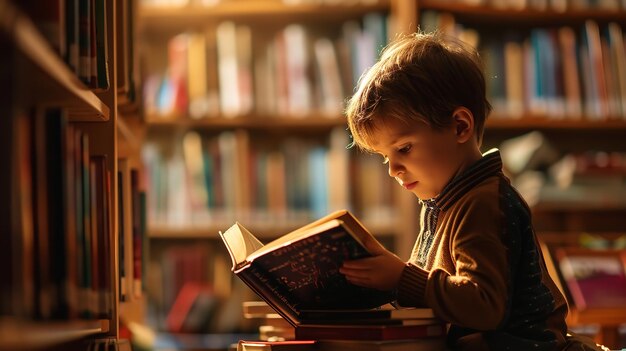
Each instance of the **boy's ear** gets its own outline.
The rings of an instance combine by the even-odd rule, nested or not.
[[[453,113],[454,125],[455,125],[457,141],[460,143],[464,143],[473,138],[474,134],[474,118],[472,112],[468,109],[464,107],[458,107]]]

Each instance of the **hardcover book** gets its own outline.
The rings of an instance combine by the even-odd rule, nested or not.
[[[435,316],[432,309],[428,308],[417,308],[407,307],[397,308],[390,304],[385,305],[371,309],[335,309],[329,310],[311,309],[301,310],[299,316],[300,325],[317,325],[321,324],[334,325],[423,325],[441,324],[443,322]],[[254,318],[266,320],[266,324],[285,326],[289,324],[273,308],[263,301],[245,301],[243,304],[243,313],[245,318]]]
[[[339,350],[344,351],[423,351],[446,350],[446,338],[426,338],[424,339],[412,339],[390,340],[382,340],[378,341],[372,340],[321,340],[317,342],[317,351],[335,351]]]
[[[238,222],[220,235],[232,259],[232,271],[279,314],[295,327],[303,323],[301,317],[306,310],[346,310],[371,309],[382,305],[392,300],[391,293],[357,286],[348,282],[339,270],[345,260],[358,259],[371,256],[363,244],[365,240],[375,240],[372,236],[354,216],[344,209],[333,213],[264,245]]]

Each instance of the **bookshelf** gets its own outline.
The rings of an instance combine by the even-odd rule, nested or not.
[[[134,121],[139,113],[136,102],[118,88],[117,72],[122,72],[116,53],[128,53],[128,46],[117,44],[115,37],[122,28],[120,19],[132,2],[112,1],[91,1],[90,24],[79,30],[78,1],[33,2],[0,0],[0,75],[2,79],[0,106],[3,118],[0,124],[2,144],[0,159],[8,170],[0,179],[2,217],[0,223],[3,232],[0,251],[4,273],[0,287],[0,350],[84,350],[116,345],[118,350],[130,350],[129,343],[121,339],[122,319],[139,321],[144,317],[125,318],[123,310],[141,308],[142,300],[138,299],[121,304],[118,292],[120,278],[118,258],[118,217],[130,209],[118,205],[117,180],[120,126],[126,125],[119,111],[136,111],[127,113]],[[106,63],[107,71],[101,74],[78,63],[79,51],[71,50],[72,39],[89,38],[93,62]],[[91,76],[87,81],[78,72],[82,70]]]
[[[486,4],[470,4],[463,0],[459,1],[442,2],[430,0],[419,0],[418,5],[419,10],[432,10],[453,13],[465,22],[482,23],[488,25],[502,24],[503,18],[506,18],[506,22],[512,25],[521,25],[527,27],[534,27],[544,25],[551,25],[581,23],[590,18],[600,21],[622,21],[626,15],[623,9],[611,9],[595,8],[591,5],[579,8],[572,8],[572,4],[563,8],[556,8],[552,5],[546,5],[544,9],[534,7],[528,4],[520,8],[515,8],[516,4],[508,4],[502,3],[500,7]]]
[[[21,15],[9,0],[0,5],[3,14],[1,23],[3,39],[11,48],[15,56],[11,59],[17,64],[15,68],[22,72],[34,71],[36,73],[15,81],[16,87],[15,99],[19,104],[30,105],[34,104],[59,105],[66,107],[72,120],[97,121],[107,121],[110,116],[110,108],[90,90],[76,82],[76,77],[59,58],[29,19]]]

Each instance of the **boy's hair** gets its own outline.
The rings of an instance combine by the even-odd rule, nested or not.
[[[453,38],[444,37],[438,33],[427,34],[415,33],[401,37],[388,45],[382,52],[380,60],[361,77],[357,90],[348,103],[346,113],[354,144],[366,150],[371,150],[370,142],[375,139],[376,123],[382,119],[395,118],[409,125],[416,122],[425,123],[435,129],[440,129],[451,124],[453,111],[462,106],[470,110],[474,117],[475,131],[477,142],[481,143],[485,120],[491,109],[485,95],[485,81],[478,53],[460,41]]]

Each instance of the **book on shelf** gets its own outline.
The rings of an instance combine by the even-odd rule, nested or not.
[[[99,318],[106,318],[111,314],[113,297],[110,292],[112,285],[110,268],[107,264],[107,260],[111,257],[112,251],[111,232],[110,203],[111,185],[109,179],[111,175],[106,166],[107,159],[106,155],[94,155],[90,157],[91,179],[91,191],[92,231],[92,254],[96,263],[92,267],[92,288],[98,296],[98,299],[96,311]]]
[[[626,308],[626,252],[622,250],[593,250],[581,248],[562,247],[555,250],[559,268],[565,284],[574,305],[578,311],[594,309],[603,309]]]
[[[106,91],[110,88],[109,73],[107,27],[107,21],[106,2],[103,0],[95,0],[94,3],[93,18],[94,22],[92,26],[92,47],[96,49],[92,54],[93,61],[91,87],[94,91],[101,92]]]
[[[34,190],[33,178],[35,177],[31,158],[33,145],[31,132],[33,123],[31,116],[24,111],[15,111],[13,118],[5,118],[0,121],[0,142],[3,150],[12,150],[13,156],[5,152],[0,154],[4,163],[8,165],[8,171],[0,173],[0,226],[7,235],[0,235],[0,263],[4,269],[3,277],[0,281],[0,314],[21,317],[29,317],[33,315],[35,298],[33,261],[34,241],[32,194]]]
[[[141,202],[142,191],[140,188],[139,179],[140,177],[138,169],[130,169],[131,198],[130,214],[132,217],[132,239],[133,279],[132,291],[135,297],[141,297],[143,289],[143,271],[142,262],[143,256],[144,234],[142,231],[141,220],[142,215]]]
[[[182,286],[167,316],[166,322],[168,331],[176,333],[198,333],[207,329],[216,310],[217,300],[210,284],[205,284],[189,281]]]
[[[143,189],[139,183],[140,173],[133,161],[127,158],[118,158],[118,197],[119,215],[118,228],[120,235],[119,265],[120,277],[120,299],[124,301],[130,301],[141,298],[143,294],[143,270],[145,231],[142,221],[145,216],[145,210],[142,205]]]

